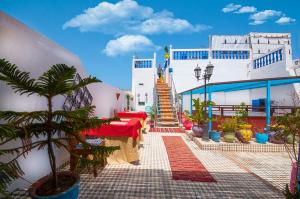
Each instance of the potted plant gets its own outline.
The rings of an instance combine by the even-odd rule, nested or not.
[[[292,168],[291,178],[290,185],[290,190],[287,189],[285,195],[288,196],[286,195],[292,196],[298,194],[299,196],[299,189],[300,179],[298,179],[299,162],[299,158],[296,144],[300,145],[298,140],[300,136],[300,111],[298,108],[295,112],[289,113],[282,116],[277,116],[275,119],[277,125],[272,129],[276,132],[276,136],[284,141],[284,145],[288,154],[289,154],[291,160]],[[291,140],[289,142],[288,137],[291,137]],[[294,198],[296,197],[292,197],[290,198]]]
[[[155,114],[154,109],[155,108],[151,107],[150,116],[150,128],[154,128],[155,120]]]
[[[219,142],[221,137],[221,133],[216,130],[213,130],[209,132],[209,138],[216,142]]]
[[[243,101],[240,105],[235,107],[235,118],[237,119],[238,127],[239,129],[237,133],[237,137],[240,141],[244,143],[248,143],[251,139],[253,134],[251,129],[252,127],[252,125],[247,122],[248,118],[248,114],[247,107]]]
[[[195,109],[191,117],[193,123],[192,130],[195,136],[198,137],[202,137],[204,130],[207,130],[207,126],[205,126],[206,123],[205,118],[205,114],[204,103],[202,103],[200,102],[200,98],[196,98],[198,99],[193,99],[193,106]]]
[[[191,130],[192,127],[191,116],[189,112],[190,111],[185,110],[182,117],[182,123],[185,128],[185,130]]]
[[[68,143],[75,140],[81,143],[84,148],[91,150],[95,158],[91,160],[80,157],[80,162],[87,166],[101,164],[103,160],[98,158],[103,158],[117,149],[118,147],[93,146],[82,139],[81,132],[88,128],[98,127],[104,123],[110,122],[110,120],[103,121],[93,116],[94,106],[87,106],[73,110],[63,110],[54,109],[53,104],[53,98],[60,96],[67,96],[73,92],[77,91],[89,84],[99,82],[96,78],[92,77],[85,78],[78,82],[74,82],[74,78],[76,74],[76,68],[61,64],[54,65],[46,72],[36,79],[30,78],[30,73],[21,71],[14,65],[3,59],[0,59],[0,79],[10,86],[17,93],[21,95],[27,94],[29,96],[34,94],[47,102],[47,108],[43,110],[27,112],[5,111],[0,111],[1,128],[9,127],[13,130],[13,134],[1,134],[1,143],[6,143],[12,140],[22,139],[21,146],[14,147],[2,150],[0,154],[6,154],[14,155],[13,159],[0,165],[8,165],[12,168],[19,168],[15,161],[18,157],[27,155],[31,150],[35,149],[39,150],[46,149],[51,169],[51,174],[42,178],[32,185],[30,191],[30,195],[34,198],[77,198],[79,191],[79,177],[76,173],[68,172],[58,172],[56,166],[56,157],[54,154],[54,147],[62,148],[71,153]]]
[[[130,109],[130,100],[131,98],[129,94],[126,94],[126,103],[127,101],[126,105],[127,103],[126,108],[128,112]]]
[[[235,133],[237,129],[237,119],[234,117],[230,118],[224,118],[226,119],[222,122],[221,127],[222,125],[222,130],[224,134],[224,141],[226,142],[230,142],[230,143],[234,142],[235,138]]]

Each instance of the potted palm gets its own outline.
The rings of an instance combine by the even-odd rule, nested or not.
[[[81,136],[81,132],[88,128],[98,127],[104,123],[110,122],[110,120],[104,121],[92,116],[95,107],[89,106],[68,111],[63,109],[59,110],[54,110],[53,103],[53,99],[58,96],[67,96],[91,83],[102,82],[93,77],[88,77],[83,79],[77,83],[73,81],[76,74],[76,68],[61,64],[54,65],[37,79],[30,78],[30,73],[21,71],[14,65],[3,59],[0,59],[0,79],[8,85],[17,93],[21,95],[36,95],[47,101],[47,108],[44,110],[27,112],[5,111],[0,111],[1,129],[8,127],[13,130],[9,133],[3,134],[1,130],[1,143],[8,143],[9,141],[21,139],[22,141],[20,146],[9,148],[1,151],[0,155],[5,155],[9,154],[15,157],[11,160],[0,164],[10,168],[19,168],[16,160],[21,156],[26,156],[31,150],[35,149],[39,150],[46,149],[48,153],[49,162],[51,169],[50,175],[43,177],[32,185],[30,191],[30,195],[34,198],[77,198],[79,191],[79,177],[76,173],[68,172],[58,172],[56,166],[56,157],[54,154],[54,148],[62,148],[71,153],[68,143],[75,140],[81,143],[84,148],[90,149],[96,158],[92,159],[85,159],[79,156],[80,162],[87,166],[101,164],[103,160],[98,158],[103,158],[117,149],[118,147],[93,146],[85,141]],[[23,172],[19,171],[12,177],[16,177]],[[8,169],[5,174],[11,174]],[[0,180],[0,184],[4,181]]]
[[[210,101],[207,101],[205,105],[205,102],[200,102],[200,98],[196,98],[198,99],[193,99],[193,106],[195,109],[191,117],[193,123],[193,127],[192,128],[193,132],[196,137],[202,137],[204,131],[207,131],[207,123],[208,121],[205,110],[206,106],[214,105],[214,103]]]
[[[224,118],[226,119],[222,122],[221,127],[222,125],[222,130],[224,134],[224,141],[232,143],[232,141],[233,143],[235,139],[235,135],[237,128],[237,119],[234,117],[230,118]]]

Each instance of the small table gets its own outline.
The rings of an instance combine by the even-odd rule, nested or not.
[[[107,158],[107,162],[110,164],[131,163],[139,161],[139,150],[138,152],[140,133],[141,135],[140,128],[142,127],[140,121],[136,119],[132,119],[128,121],[114,121],[109,124],[104,124],[99,128],[91,129],[84,131],[84,135],[97,136],[105,138],[105,146],[119,146],[120,148],[119,150],[115,151]]]
[[[122,118],[137,119],[139,119],[141,123],[143,129],[147,128],[146,127],[146,122],[145,122],[147,118],[147,113],[145,112],[139,111],[141,112],[136,112],[130,111],[132,112],[124,111],[123,112],[119,112],[117,113],[117,117]]]

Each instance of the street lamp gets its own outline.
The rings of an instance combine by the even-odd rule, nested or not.
[[[205,126],[203,136],[203,140],[204,140],[208,141],[209,139],[207,125],[206,121],[207,119],[207,107],[206,92],[207,94],[206,87],[207,81],[209,81],[213,73],[214,66],[210,63],[205,67],[204,74],[202,78],[201,77],[201,68],[200,68],[197,63],[197,67],[194,70],[197,81],[201,80],[199,79],[204,79],[204,96],[205,114],[204,113]]]

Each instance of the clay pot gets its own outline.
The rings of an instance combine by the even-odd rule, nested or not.
[[[192,131],[193,131],[195,137],[202,137],[204,132],[204,131],[201,125],[196,125],[195,123],[192,127]]]

